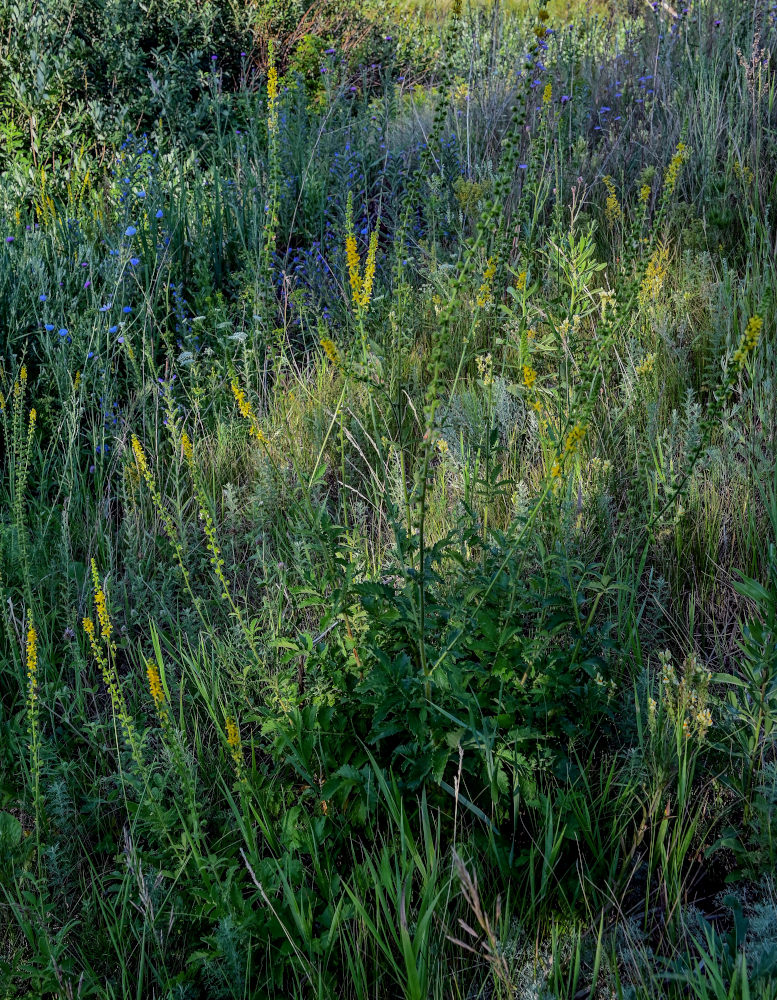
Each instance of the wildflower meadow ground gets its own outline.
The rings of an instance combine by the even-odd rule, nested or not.
[[[0,997],[17,998],[499,1000],[777,1000],[777,4],[768,0],[511,2],[131,0],[0,0]]]

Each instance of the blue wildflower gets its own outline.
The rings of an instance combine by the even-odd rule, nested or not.
[[[125,236],[129,237],[133,237],[137,233],[137,229],[131,225],[126,228],[125,232]]]

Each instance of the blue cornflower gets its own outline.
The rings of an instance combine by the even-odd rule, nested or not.
[[[63,328],[59,329],[58,333],[60,337],[64,337],[68,335],[68,331],[67,328]]]
[[[50,332],[54,330],[54,325],[52,324],[45,324],[45,331]]]
[[[43,302],[47,302],[47,297],[45,293],[44,293],[39,296],[39,301]]]
[[[136,257],[132,257],[131,259],[130,257],[130,264],[134,266],[136,266],[140,263],[140,259]]]
[[[142,199],[146,197],[146,193],[145,190],[142,190],[137,192],[137,197]]]
[[[137,229],[131,225],[126,228],[125,232],[125,236],[129,237],[133,237],[137,233]]]
[[[114,334],[112,333],[116,333],[118,330],[118,326],[113,325],[109,329],[109,333]]]
[[[130,305],[125,305],[122,309],[122,313],[128,314],[132,312],[132,306]]]
[[[157,219],[161,219],[163,216],[163,212],[160,208],[156,213],[155,216]]]

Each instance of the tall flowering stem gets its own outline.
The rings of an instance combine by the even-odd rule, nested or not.
[[[27,689],[27,719],[30,754],[30,765],[33,787],[33,802],[38,853],[38,865],[40,865],[40,834],[42,811],[42,801],[40,787],[41,764],[40,757],[39,700],[38,655],[38,635],[30,609],[27,614],[28,621],[25,650]]]
[[[277,69],[275,65],[274,49],[271,42],[269,49],[269,63],[267,85],[267,137],[268,145],[267,190],[265,210],[266,214],[263,230],[264,276],[266,283],[267,293],[263,300],[266,305],[266,319],[269,323],[273,289],[272,258],[275,248],[279,223],[279,209],[281,174],[279,140],[279,82]]]
[[[100,670],[109,695],[114,716],[118,722],[136,767],[145,781],[145,768],[139,739],[125,699],[117,664],[117,650],[113,637],[113,627],[108,609],[107,598],[101,582],[95,560],[91,560],[91,568],[93,587],[93,595],[97,618],[97,626],[91,617],[84,617],[82,624],[93,656]]]

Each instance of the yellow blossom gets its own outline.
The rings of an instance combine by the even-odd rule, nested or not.
[[[654,353],[650,353],[643,358],[635,367],[635,374],[639,377],[643,377],[652,373],[654,369],[656,355]]]
[[[26,652],[27,674],[30,685],[37,684],[36,680],[38,655],[37,654],[37,644],[38,640],[37,631],[32,623],[28,626],[26,641]]]
[[[484,275],[483,282],[479,290],[476,301],[478,306],[482,308],[492,301],[492,285],[496,270],[496,261],[493,257],[488,259]]]
[[[186,460],[190,465],[193,464],[194,460],[193,446],[187,432],[184,430],[181,434],[181,445],[184,456]]]
[[[321,346],[329,360],[334,364],[339,364],[339,354],[335,343],[330,338],[325,338],[320,341]]]
[[[231,379],[231,389],[237,403],[240,413],[249,422],[249,433],[261,443],[267,444],[267,439],[260,427],[256,416],[252,406],[246,395],[245,391],[239,384],[236,378]]]
[[[665,191],[667,195],[673,194],[678,180],[680,171],[684,163],[686,163],[690,156],[690,151],[684,143],[680,142],[667,170],[665,177]]]
[[[225,720],[227,741],[236,770],[239,779],[242,775],[243,761],[241,737],[239,728],[235,719],[229,714]]]
[[[277,133],[278,127],[278,77],[277,70],[274,64],[271,64],[268,71],[267,91],[268,103],[268,131],[272,137]]]
[[[610,225],[614,225],[621,220],[621,208],[617,197],[615,185],[613,180],[610,176],[605,175],[602,180],[608,192],[605,208],[605,216],[607,221]]]
[[[112,632],[112,624],[108,613],[106,596],[100,583],[96,562],[93,558],[91,561],[91,567],[94,589],[94,595],[95,605],[101,630],[101,636],[109,643]]]
[[[760,338],[763,322],[762,317],[756,314],[751,317],[741,338],[737,349],[734,353],[733,358],[735,364],[741,367],[744,363],[747,357],[756,347]]]
[[[587,426],[583,423],[576,423],[567,436],[565,444],[566,452],[573,453],[577,451],[585,436]]]

